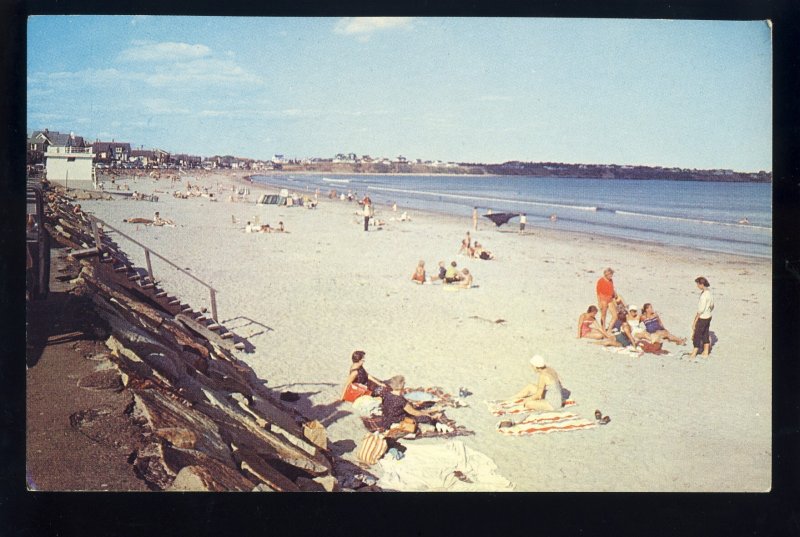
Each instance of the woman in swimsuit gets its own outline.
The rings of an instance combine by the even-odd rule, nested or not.
[[[598,340],[605,339],[609,339],[610,335],[600,326],[596,318],[598,310],[596,306],[592,305],[588,307],[587,311],[579,316],[578,323],[578,338],[585,338]]]
[[[537,383],[528,385],[512,397],[512,399],[524,398],[524,405],[526,409],[536,411],[551,411],[561,409],[564,405],[564,395],[561,381],[557,372],[546,364],[541,356],[535,355],[530,361],[531,366],[538,375]]]
[[[345,394],[349,385],[354,382],[365,385],[372,391],[379,387],[387,387],[386,383],[368,374],[364,368],[365,352],[357,349],[352,355],[352,364],[349,371],[348,377],[343,388],[340,399],[344,400]]]
[[[420,260],[416,268],[414,273],[411,278],[411,280],[418,284],[422,284],[426,281],[425,264],[424,260]]]
[[[686,339],[672,335],[664,326],[660,319],[660,316],[655,312],[651,303],[644,303],[642,310],[641,320],[644,324],[647,332],[653,336],[673,342],[679,345],[686,345]]]

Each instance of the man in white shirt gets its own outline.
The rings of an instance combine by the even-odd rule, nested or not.
[[[701,292],[698,304],[697,312],[693,322],[693,349],[689,357],[695,359],[698,349],[702,348],[701,357],[708,358],[710,347],[710,324],[714,307],[713,297],[710,290],[710,285],[707,279],[701,276],[695,279],[696,286]]]

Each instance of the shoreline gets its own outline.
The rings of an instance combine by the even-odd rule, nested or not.
[[[661,242],[638,239],[624,239],[610,235],[595,232],[594,237],[602,240],[623,243],[632,243],[638,246],[647,247],[656,247],[666,249],[676,255],[684,255],[687,248]],[[698,246],[694,248],[708,254],[725,256],[728,262],[738,262],[749,260],[770,261],[772,256],[752,254],[735,253]],[[548,228],[537,224],[536,220],[529,219],[526,229],[526,234],[533,234],[527,230],[534,230],[546,234],[553,234],[549,238],[557,239],[560,234],[571,240],[575,240],[584,236],[579,232],[574,231]],[[249,177],[262,174],[250,174],[236,178],[237,183],[247,186],[255,186],[272,194],[277,194],[282,189],[293,190],[285,186],[268,183],[252,181]],[[438,212],[433,210],[413,209],[415,213],[424,214],[430,217],[436,217],[451,218],[460,221],[465,221],[470,229],[472,225],[469,217],[464,217],[445,212]],[[485,227],[495,224],[478,220]],[[514,224],[509,224],[507,230],[511,230],[515,228]],[[278,172],[270,175],[283,175],[287,172]],[[516,233],[516,231],[508,231],[504,230],[500,233]],[[393,174],[397,175],[413,175],[411,174]]]

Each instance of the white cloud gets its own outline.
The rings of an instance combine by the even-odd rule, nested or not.
[[[133,15],[131,19],[130,24],[132,25],[136,25],[143,22],[148,21],[146,20],[152,17],[148,15]]]
[[[119,59],[123,61],[159,61],[164,62],[188,59],[202,58],[211,55],[211,49],[205,45],[199,44],[192,44],[173,42],[166,42],[156,43],[150,42],[134,41],[131,47],[122,51],[119,55]]]
[[[169,65],[157,66],[157,73],[145,75],[145,81],[149,84],[156,87],[165,87],[173,85],[193,85],[198,88],[211,85],[221,86],[228,85],[234,86],[245,84],[252,86],[258,86],[263,84],[263,80],[257,76],[248,72],[233,62],[209,58],[205,58]]]
[[[397,28],[406,29],[411,28],[412,18],[408,17],[347,17],[338,21],[334,27],[334,31],[339,34],[356,36],[359,40],[366,41],[376,31],[388,30]]]

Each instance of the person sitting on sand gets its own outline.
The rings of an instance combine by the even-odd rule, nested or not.
[[[80,204],[76,204],[72,211],[74,215],[79,215],[82,213],[82,209]]]
[[[278,228],[274,231],[279,232],[286,233],[287,231],[285,230],[284,223],[281,221],[279,221]]]
[[[412,220],[409,218],[407,211],[403,211],[403,212],[400,217],[399,220],[404,222]]]
[[[381,407],[382,414],[381,425],[384,430],[389,430],[393,424],[399,423],[408,417],[412,418],[416,423],[424,423],[435,424],[436,420],[441,416],[441,412],[428,412],[416,409],[403,397],[402,393],[405,386],[405,378],[401,375],[397,375],[387,381],[388,389],[379,390],[382,398]]]
[[[686,338],[680,338],[671,334],[664,326],[659,315],[655,312],[651,303],[645,303],[642,308],[641,320],[645,327],[647,332],[653,336],[657,337],[659,340],[663,339],[681,345],[686,345]]]
[[[534,355],[529,362],[532,368],[538,375],[537,382],[529,384],[511,398],[513,400],[522,398],[525,409],[541,412],[559,410],[564,406],[564,395],[561,380],[556,370],[546,364],[542,356]]]
[[[599,340],[604,339],[608,339],[610,336],[606,330],[601,327],[596,317],[598,309],[595,305],[590,305],[585,313],[583,313],[579,316],[578,323],[578,338],[583,338]]]
[[[413,274],[412,275],[411,280],[418,284],[422,284],[426,282],[425,264],[424,260],[420,260]]]
[[[444,282],[450,284],[458,281],[461,279],[459,273],[457,269],[457,265],[456,261],[452,261],[450,265],[446,270],[445,275]]]
[[[160,217],[160,214],[157,210],[154,214],[153,225],[159,226],[168,225],[174,225],[174,222],[168,219],[164,219]]]
[[[342,390],[341,399],[343,400],[348,387],[351,383],[358,383],[366,386],[370,391],[374,391],[379,387],[389,388],[386,383],[368,374],[364,368],[365,352],[361,350],[355,350],[351,357],[352,362],[347,379]]]
[[[468,269],[464,268],[461,273],[460,278],[456,286],[456,287],[460,288],[465,289],[471,288],[473,283],[473,277]]]
[[[258,231],[262,233],[271,233],[274,231],[273,230],[269,224],[263,224]]]
[[[446,273],[445,261],[438,261],[438,272],[430,277],[430,281],[433,282],[439,280],[444,281]]]
[[[612,332],[613,338],[596,342],[604,346],[625,347],[638,345],[639,341],[632,329],[632,323],[627,321],[632,320],[634,325],[640,323],[634,314],[633,317],[630,312],[623,312],[619,310],[617,321],[613,324]],[[635,315],[637,309],[636,306],[631,306]]]
[[[251,233],[254,231],[250,221],[247,221],[245,229],[246,234],[247,233]]]

